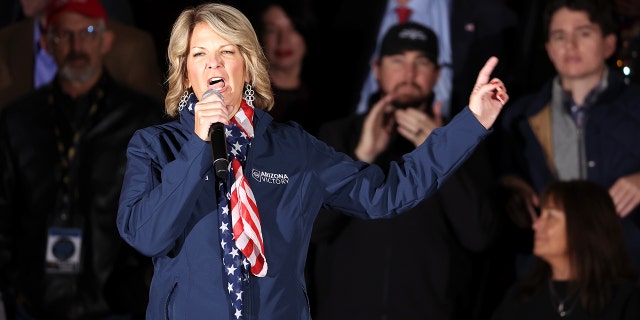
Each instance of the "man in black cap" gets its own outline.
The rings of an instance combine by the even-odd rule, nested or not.
[[[317,217],[312,238],[316,251],[308,262],[312,282],[311,298],[316,297],[314,319],[356,319],[472,319],[475,296],[473,277],[476,253],[485,251],[497,229],[496,217],[488,184],[493,182],[480,153],[476,153],[453,175],[444,183],[436,195],[426,200],[407,213],[390,220],[361,220],[324,209]],[[433,88],[441,71],[437,63],[439,51],[437,37],[432,30],[422,25],[410,22],[394,26],[386,33],[381,46],[380,56],[372,65],[380,90],[369,99],[370,111],[364,115],[356,115],[324,124],[319,130],[319,137],[337,150],[344,152],[361,161],[377,164],[385,170],[395,161],[401,160],[401,155],[424,142],[434,129],[443,125],[439,104],[435,102]]]

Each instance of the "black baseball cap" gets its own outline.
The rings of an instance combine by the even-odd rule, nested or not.
[[[400,54],[406,51],[414,50],[423,52],[433,63],[438,64],[439,49],[438,44],[438,39],[434,31],[424,25],[412,22],[397,24],[391,27],[384,36],[380,50],[380,57],[388,55]]]

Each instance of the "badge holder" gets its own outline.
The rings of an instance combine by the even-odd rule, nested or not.
[[[80,267],[82,240],[82,230],[79,228],[67,228],[49,227],[46,255],[46,272],[49,274],[76,274],[80,272]]]

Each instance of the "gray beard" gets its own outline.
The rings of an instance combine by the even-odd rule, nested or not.
[[[72,82],[85,83],[89,82],[98,72],[98,68],[92,67],[85,68],[80,71],[74,69],[67,66],[63,66],[59,71],[61,78],[68,82]]]

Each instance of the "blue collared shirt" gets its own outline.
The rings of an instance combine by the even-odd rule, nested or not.
[[[52,81],[57,71],[57,66],[54,59],[40,44],[39,40],[42,34],[41,28],[38,19],[34,19],[34,59],[35,57],[34,66],[34,73],[33,77],[34,81],[34,90]]]

